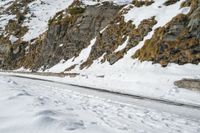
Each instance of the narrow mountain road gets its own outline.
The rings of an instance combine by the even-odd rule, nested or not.
[[[69,85],[57,82],[29,78],[9,75],[0,75],[0,132],[3,133],[49,133],[66,133],[70,132],[77,133],[139,133],[171,133],[169,132],[178,133],[182,132],[185,133],[200,133],[200,110],[198,107],[185,105],[178,105],[165,102],[161,102],[154,100],[137,97],[134,97],[101,91],[93,90],[92,89]]]

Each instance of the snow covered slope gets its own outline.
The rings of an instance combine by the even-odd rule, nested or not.
[[[39,35],[43,33],[47,30],[48,26],[48,20],[53,17],[56,13],[62,10],[67,8],[73,1],[74,0],[57,0],[59,1],[51,0],[35,0],[28,5],[30,12],[26,15],[26,19],[24,25],[28,27],[29,30],[23,38],[26,41],[28,41],[39,36]]]
[[[74,0],[57,0],[59,1],[51,0],[31,0],[26,6],[27,9],[28,7],[28,12],[25,16],[25,20],[24,21],[23,26],[26,26],[28,28],[28,32],[23,36],[23,40],[25,41],[29,41],[32,39],[36,38],[47,30],[48,26],[48,22],[56,13],[65,9],[70,5],[71,5]],[[7,25],[9,20],[16,19],[16,14],[13,14],[9,12],[6,12],[7,9],[8,11],[11,5],[12,7],[13,3],[24,3],[24,1],[22,0],[7,0],[5,1],[1,1],[0,4],[0,22],[1,20],[0,27],[0,33],[1,33],[5,30],[5,26]],[[127,4],[131,2],[131,0],[100,0],[99,2],[91,0],[83,0],[83,3],[87,5],[93,5],[106,1],[111,1],[117,4],[122,5]]]
[[[23,26],[25,26],[28,28],[28,32],[23,36],[23,40],[27,41],[31,41],[30,40],[38,37],[38,36],[46,31],[48,27],[48,20],[53,17],[56,13],[62,10],[67,8],[73,1],[74,0],[61,0],[57,1],[53,0],[33,0],[25,7],[28,8],[28,12],[25,17],[26,17],[24,21]],[[5,27],[9,20],[13,19],[17,16],[10,14],[9,15],[4,11],[8,10],[11,5],[15,2],[21,2],[23,3],[25,1],[7,0],[6,1],[0,2],[0,6],[2,9],[0,10],[2,15],[0,17],[1,20],[0,27],[3,30],[5,30]]]
[[[136,27],[144,20],[149,19],[153,17],[155,17],[156,22],[157,21],[156,25],[153,26],[153,30],[150,32],[148,34],[137,46],[128,51],[128,54],[126,54],[123,60],[124,60],[127,62],[137,62],[137,60],[127,61],[127,59],[131,58],[132,55],[139,49],[144,45],[144,43],[146,40],[151,38],[154,33],[154,31],[158,28],[166,25],[171,19],[179,14],[188,14],[190,10],[190,7],[188,7],[180,8],[182,2],[186,1],[185,0],[181,0],[178,2],[174,4],[167,6],[164,5],[165,1],[161,0],[155,0],[155,2],[149,6],[135,7],[134,7],[131,9],[126,13],[124,15],[125,22],[133,21],[133,25],[136,25]],[[48,70],[48,71],[53,72],[62,72],[67,68],[76,64],[77,64],[76,60],[75,62],[74,56],[73,58],[67,61],[66,62],[62,61],[58,64]],[[86,51],[86,49],[87,49],[87,53],[84,52],[83,54],[81,52],[80,57],[76,57],[78,58],[83,58],[84,55],[85,60],[87,60],[88,56],[86,55],[89,55],[91,51],[91,46],[90,46],[82,51]],[[122,48],[119,47],[120,50],[116,49],[115,52],[117,52],[123,50],[126,46],[128,42],[127,41],[129,40],[126,40],[121,46]],[[78,65],[77,67],[76,65],[77,71],[73,71],[71,72],[79,73],[80,65]],[[129,8],[130,5],[126,5],[128,6],[123,9]],[[63,66],[62,69],[58,66]],[[101,67],[101,64],[99,64],[99,67]],[[121,68],[118,70],[122,70],[122,68]],[[81,64],[81,62],[78,63],[78,64]],[[82,60],[82,62],[84,62],[83,59]],[[101,57],[100,59],[97,60],[101,60]],[[128,65],[129,67],[131,66],[129,65]],[[115,66],[114,64],[113,67]]]

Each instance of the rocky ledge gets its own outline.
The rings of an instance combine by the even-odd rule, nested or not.
[[[175,85],[180,88],[184,88],[193,90],[198,91],[200,91],[200,79],[184,79],[174,82]]]

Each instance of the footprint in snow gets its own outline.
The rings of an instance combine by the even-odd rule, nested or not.
[[[17,94],[17,95],[9,97],[8,100],[11,100],[21,97],[31,96],[31,94],[30,94],[26,91],[24,90],[20,90],[22,91]]]
[[[44,110],[39,112],[35,115],[38,116],[53,116],[57,115],[56,111],[50,110]]]
[[[44,104],[48,103],[49,99],[50,98],[46,97],[41,96],[36,98],[36,102],[34,102],[34,105],[39,106],[46,105]]]
[[[79,121],[69,121],[64,124],[66,124],[65,127],[66,130],[74,130],[81,129],[85,129],[85,126],[83,121],[81,120]]]
[[[7,81],[10,85],[11,84],[17,85],[18,84],[14,81],[10,79]]]

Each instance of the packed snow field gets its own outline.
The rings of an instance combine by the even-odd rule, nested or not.
[[[0,132],[3,133],[64,133],[71,133],[118,133],[158,133],[162,132],[169,133],[167,132],[180,133],[180,132],[187,133],[200,133],[200,126],[199,113],[196,114],[196,117],[187,117],[183,115],[173,114],[154,109],[147,108],[135,105],[131,105],[121,102],[104,98],[100,96],[83,93],[76,91],[76,87],[47,82],[28,79],[24,79],[5,75],[1,75],[0,78]]]

